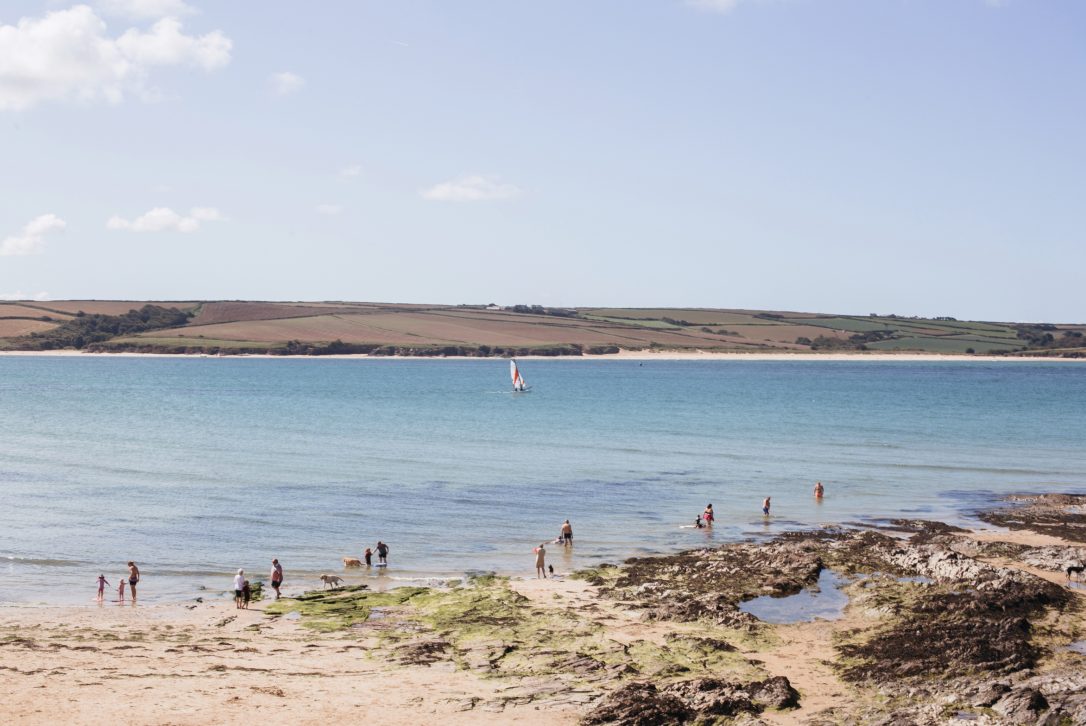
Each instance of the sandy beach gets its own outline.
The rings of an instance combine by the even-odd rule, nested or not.
[[[705,716],[736,718],[735,723],[794,724],[851,722],[948,723],[948,712],[985,724],[1032,723],[1044,713],[1073,724],[1086,714],[1086,585],[1068,583],[1064,563],[1086,555],[1080,498],[1037,499],[1014,513],[1013,527],[987,526],[969,532],[935,522],[900,520],[882,527],[786,534],[765,543],[740,543],[668,556],[649,557],[548,580],[485,577],[453,586],[372,592],[359,587],[319,591],[239,610],[230,603],[187,602],[153,606],[107,603],[85,607],[10,607],[0,610],[0,667],[4,672],[7,717],[12,723],[241,723],[270,718],[313,724],[335,719],[384,723],[667,723]],[[826,568],[843,575],[849,604],[833,617],[771,624],[737,607],[737,603],[763,594],[784,600],[810,590]],[[998,511],[987,518],[993,524],[1011,515]],[[1034,530],[1058,525],[1063,536]]]
[[[0,666],[10,687],[7,709],[16,722],[28,724],[117,722],[195,724],[208,722],[237,723],[272,717],[298,723],[323,723],[331,719],[366,719],[387,725],[438,721],[456,724],[481,723],[577,724],[596,694],[593,688],[577,688],[575,672],[515,678],[492,678],[447,662],[410,665],[392,661],[381,643],[380,626],[341,634],[314,633],[292,618],[266,616],[266,601],[238,611],[231,603],[134,606],[110,602],[99,607],[7,608],[0,612]],[[778,626],[772,653],[754,646],[741,655],[762,658],[765,674],[786,675],[795,687],[810,694],[802,713],[829,707],[848,697],[847,689],[823,661],[832,657],[832,635],[851,621]],[[625,647],[647,642],[664,646],[670,637],[704,634],[707,627],[686,623],[646,623],[634,612],[602,599],[583,580],[514,580],[511,587],[536,607],[575,617],[587,611],[606,624],[606,638]],[[802,723],[799,711],[766,715],[766,723]],[[735,657],[732,672],[755,672]]]

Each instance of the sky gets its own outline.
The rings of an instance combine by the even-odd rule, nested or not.
[[[4,299],[249,299],[744,308],[1014,321],[1086,322],[1086,4],[1078,0],[456,0],[337,1],[211,0],[2,0],[0,11],[0,295]]]

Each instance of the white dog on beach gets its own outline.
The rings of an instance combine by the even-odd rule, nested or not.
[[[323,581],[326,586],[331,586],[333,589],[343,583],[343,579],[337,576],[322,574],[319,579]]]

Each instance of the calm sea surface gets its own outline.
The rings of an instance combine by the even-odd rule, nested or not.
[[[511,394],[506,360],[437,361],[300,359],[0,357],[0,602],[74,603],[91,600],[100,571],[115,584],[130,558],[142,567],[141,602],[220,596],[238,566],[264,580],[272,556],[284,563],[289,586],[313,586],[319,572],[343,574],[340,559],[384,539],[392,547],[388,572],[350,574],[378,585],[485,570],[532,574],[534,545],[554,539],[565,517],[574,525],[576,550],[551,549],[550,560],[558,571],[644,553],[665,552],[810,525],[906,515],[954,520],[998,493],[1035,490],[1086,491],[1086,365],[1073,363],[983,362],[529,361],[521,362],[532,393]],[[686,528],[709,501],[719,522],[712,533]],[[770,524],[762,519],[759,505],[766,494],[774,498]],[[816,479],[826,485],[827,499],[818,505],[810,494]]]

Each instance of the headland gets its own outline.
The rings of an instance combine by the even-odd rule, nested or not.
[[[632,356],[696,358],[724,355],[900,355],[1086,358],[1086,324],[961,321],[948,317],[929,318],[873,313],[866,315],[700,308],[559,308],[536,305],[436,305],[327,301],[322,302],[29,300],[0,302],[0,351],[69,351],[152,354],[417,357],[595,357]]]

